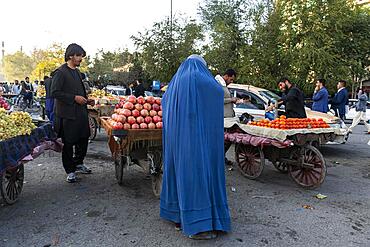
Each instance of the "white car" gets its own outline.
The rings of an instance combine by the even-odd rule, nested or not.
[[[119,86],[115,86],[108,85],[105,89],[107,93],[109,93],[115,96],[125,96],[126,94],[126,89],[123,87]]]
[[[357,113],[355,109],[355,106],[358,101],[357,99],[349,99],[349,110],[347,114],[346,112],[346,119],[351,120],[353,120],[355,116]],[[367,105],[366,116],[369,121],[370,121],[370,102],[368,102]]]

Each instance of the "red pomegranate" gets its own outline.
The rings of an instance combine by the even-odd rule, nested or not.
[[[140,111],[139,111],[135,109],[135,110],[132,111],[132,115],[135,117],[139,117],[140,115]]]
[[[140,96],[137,98],[137,103],[143,105],[145,104],[145,100],[144,97]]]
[[[158,111],[158,116],[162,117],[162,111]]]
[[[158,122],[157,124],[156,122],[156,126],[158,129],[162,129],[163,125],[163,123],[162,122]]]
[[[157,115],[157,112],[155,110],[151,110],[150,112],[150,116],[153,117]]]
[[[161,117],[157,116],[154,116],[153,118],[153,122],[156,123],[161,122],[162,121]]]
[[[136,104],[137,100],[135,96],[132,95],[127,98],[127,102],[129,102],[133,104]]]
[[[115,124],[114,122],[112,128],[115,130],[119,130],[123,128],[123,124],[119,122],[115,122]]]
[[[154,104],[153,103],[152,108],[154,111],[159,111],[160,110],[160,106],[158,104]]]
[[[136,121],[135,117],[131,116],[127,118],[127,122],[132,125],[136,123]]]
[[[145,123],[141,123],[140,125],[140,129],[147,129],[148,127],[149,126]]]
[[[135,123],[136,124],[132,124],[131,128],[134,129],[138,129],[141,127],[139,125]]]
[[[152,122],[152,118],[148,116],[146,117],[145,118],[145,123],[149,124],[150,123]]]
[[[152,107],[151,104],[147,103],[146,102],[143,106],[143,108],[149,111],[150,111]]]
[[[127,117],[131,116],[131,114],[132,114],[130,110],[126,109],[125,108],[122,112],[121,110],[121,114],[122,114]]]
[[[161,104],[161,99],[159,98],[155,98],[155,103],[159,105]]]
[[[135,105],[135,109],[139,111],[141,111],[143,109],[143,105],[142,105],[138,103],[138,104]]]
[[[156,124],[154,123],[149,123],[148,125],[149,129],[155,129],[156,128]]]
[[[144,109],[141,111],[141,116],[146,117],[150,114],[149,113],[148,110]]]
[[[149,96],[145,98],[145,101],[150,104],[153,104],[155,102],[155,98],[153,96]]]
[[[123,115],[118,115],[117,120],[118,122],[125,123],[126,121],[126,117]]]
[[[140,116],[136,118],[136,122],[139,124],[144,123],[144,117]]]
[[[123,107],[125,109],[127,109],[132,110],[134,107],[133,103],[129,102],[126,102]]]
[[[127,130],[131,128],[131,125],[129,123],[125,123],[123,126],[123,129]]]

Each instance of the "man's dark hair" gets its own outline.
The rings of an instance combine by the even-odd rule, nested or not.
[[[345,80],[340,80],[339,83],[341,83],[345,88],[347,84],[347,82]]]
[[[44,76],[43,80],[44,78],[44,81],[50,77],[48,76]]]
[[[326,80],[325,79],[321,79],[321,78],[316,81],[320,82],[324,87],[326,84]]]
[[[282,82],[289,81],[287,82],[291,83],[289,79],[287,78],[289,77],[281,77],[277,82],[278,85],[281,81]]]
[[[86,52],[85,51],[80,45],[73,43],[66,48],[65,57],[65,61],[66,63],[69,59],[70,61],[70,57],[75,55],[80,56],[81,54],[84,58],[86,56]]]
[[[227,69],[224,74],[225,75],[229,76],[230,77],[235,76],[236,78],[236,71],[233,69]]]
[[[29,79],[29,77],[25,77],[25,80]]]

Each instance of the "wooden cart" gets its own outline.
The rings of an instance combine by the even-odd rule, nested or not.
[[[114,112],[114,105],[97,105],[93,107],[89,105],[88,106],[89,119],[90,133],[90,140],[94,140],[97,134],[98,128],[100,131],[101,125],[100,117],[104,117],[111,116]]]
[[[285,140],[279,140],[272,138],[254,135],[241,130],[237,125],[225,130],[225,141],[230,142],[235,144],[235,159],[240,172],[246,177],[250,179],[255,179],[259,177],[263,171],[266,159],[272,162],[276,169],[283,173],[288,173],[295,183],[303,187],[311,189],[319,187],[323,182],[325,178],[327,170],[325,159],[316,146],[316,144],[328,139],[332,138],[333,133],[326,131],[326,133],[313,133],[295,134],[290,136]]]
[[[24,179],[24,164],[40,155],[46,150],[53,150],[61,153],[62,146],[61,143],[56,140],[55,134],[50,123],[46,123],[33,130],[30,136],[18,136],[0,143],[0,192],[3,199],[7,204],[14,204],[18,199],[22,191]]]
[[[162,129],[144,129],[132,130],[134,129],[126,130],[113,130],[105,117],[100,118],[102,126],[106,131],[109,139],[108,144],[114,160],[115,169],[115,173],[118,184],[123,185],[128,168],[133,165],[137,165],[143,169],[145,173],[151,175],[152,181],[152,189],[155,196],[159,198],[161,192],[162,184]]]

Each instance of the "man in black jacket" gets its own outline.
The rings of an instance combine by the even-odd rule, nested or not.
[[[280,79],[278,83],[279,88],[284,94],[281,99],[282,101],[278,103],[282,103],[285,105],[285,109],[286,117],[289,118],[306,118],[306,112],[304,106],[304,95],[302,91],[295,85],[290,82],[288,78],[284,77],[285,78]]]
[[[71,183],[76,182],[76,177],[75,172],[88,173],[92,171],[84,165],[83,161],[87,153],[88,139],[90,135],[90,131],[88,117],[87,104],[93,105],[94,102],[88,100],[80,72],[77,68],[86,54],[83,48],[76,44],[70,44],[67,48],[65,54],[65,63],[52,73],[51,95],[55,100],[55,117],[54,126],[55,130],[62,139],[63,143],[62,160],[64,168],[67,174],[67,182]]]
[[[134,94],[136,97],[143,96],[144,98],[145,94],[145,89],[143,85],[137,80],[136,81],[136,85]]]

